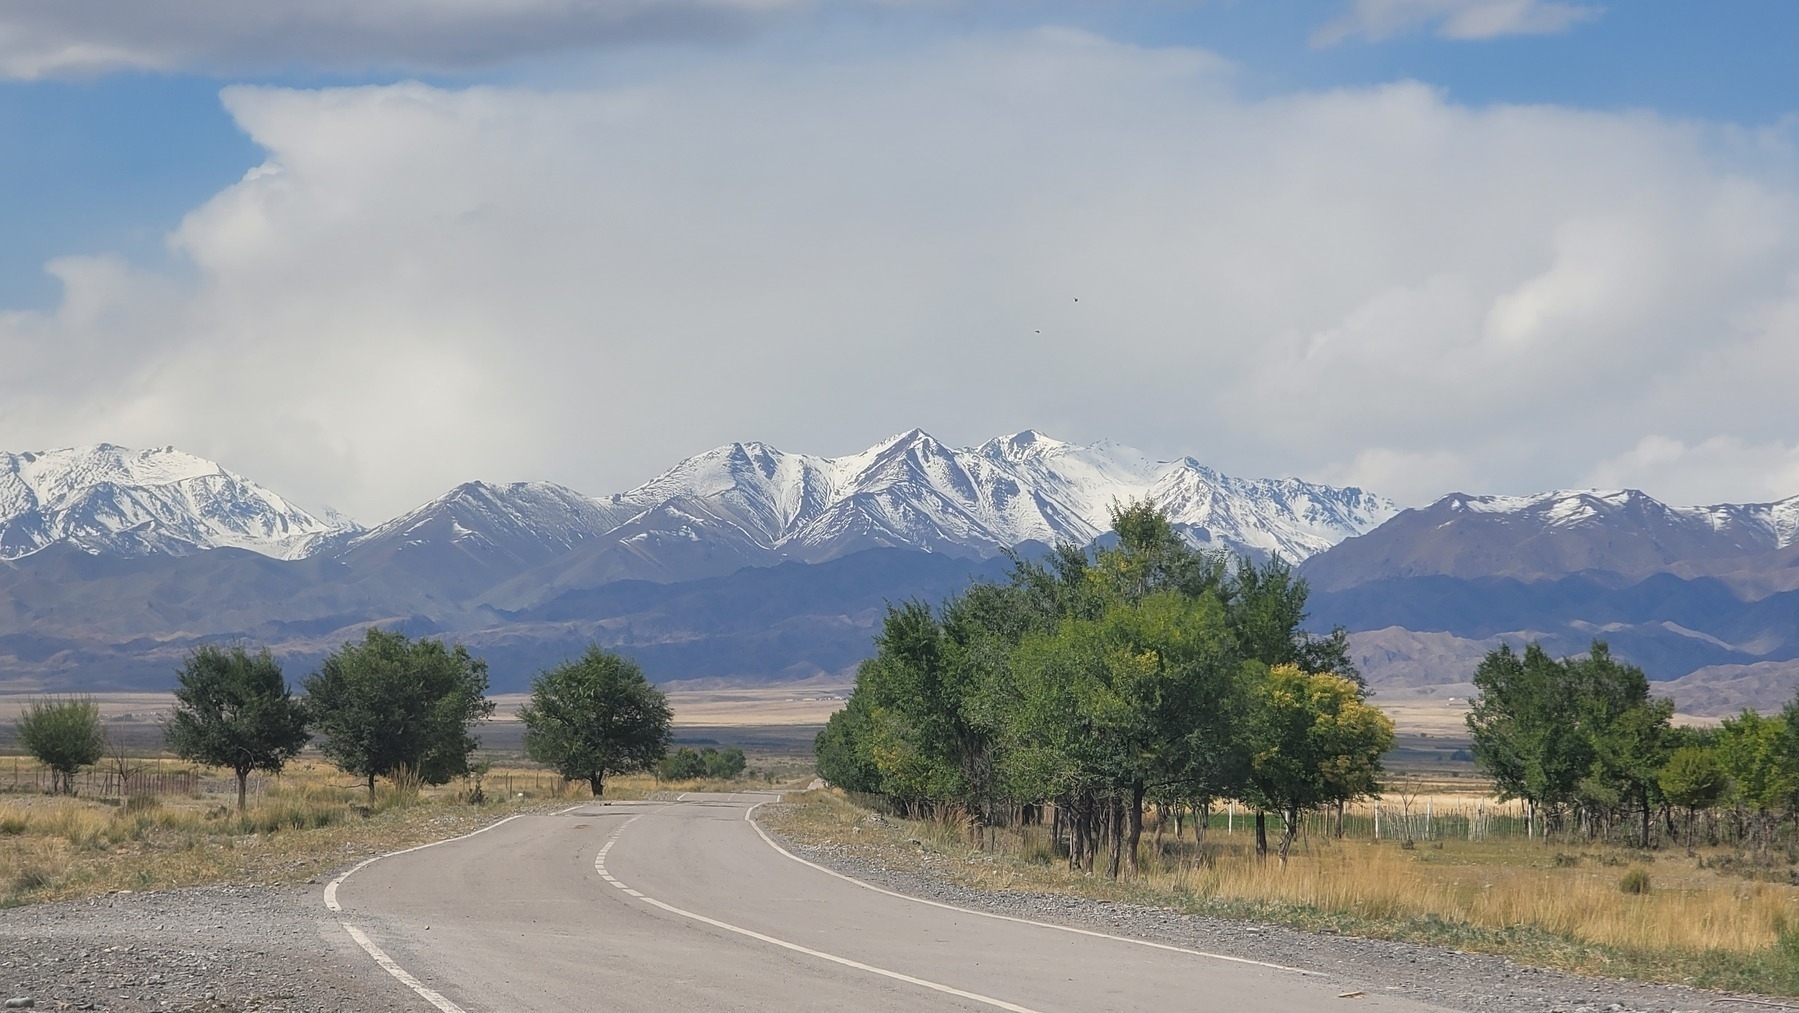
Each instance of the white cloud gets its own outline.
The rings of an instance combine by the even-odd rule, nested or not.
[[[1351,0],[1348,12],[1317,30],[1312,39],[1315,46],[1332,46],[1358,36],[1372,43],[1420,29],[1431,29],[1439,37],[1456,40],[1488,40],[1507,36],[1560,34],[1600,16],[1601,8],[1593,4],[1557,2],[1553,0]]]
[[[916,424],[960,442],[1032,425],[1069,439],[1112,438],[1157,453],[1193,453],[1229,472],[1345,478],[1416,503],[1444,491],[1525,491],[1576,484],[1649,432],[1696,446],[1720,434],[1754,447],[1795,439],[1787,406],[1799,375],[1799,164],[1784,134],[1749,135],[1644,115],[1457,105],[1416,84],[1244,100],[1222,62],[1200,51],[1138,49],[1075,33],[1051,31],[933,45],[870,60],[763,61],[748,53],[618,87],[550,91],[405,85],[322,90],[228,89],[227,107],[268,154],[267,164],[193,211],[170,240],[185,270],[166,277],[103,258],[59,261],[69,298],[56,312],[0,314],[0,362],[31,364],[0,372],[0,448],[27,449],[92,440],[177,445],[215,456],[297,499],[378,520],[468,478],[547,478],[600,494],[629,486],[690,452],[743,437],[814,452],[846,452]]]
[[[126,70],[234,70],[277,67],[438,70],[486,66],[524,56],[640,42],[714,38],[741,34],[768,16],[809,4],[807,0],[347,0],[10,0],[0,11],[0,76],[25,79]]]
[[[1766,502],[1799,495],[1799,442],[1772,441],[1756,445],[1732,436],[1715,436],[1690,446],[1681,440],[1658,435],[1644,437],[1627,452],[1599,463],[1589,474],[1586,485],[1599,488],[1639,488],[1665,501],[1680,505],[1708,505],[1718,502]]]
[[[1466,484],[1474,474],[1469,461],[1460,454],[1444,450],[1400,450],[1384,447],[1373,447],[1359,452],[1349,462],[1332,464],[1314,470],[1311,477],[1329,484],[1375,490],[1405,506],[1423,506]]]

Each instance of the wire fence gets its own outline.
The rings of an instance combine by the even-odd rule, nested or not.
[[[72,784],[76,795],[103,797],[164,796],[198,794],[202,789],[202,778],[198,771],[149,769],[124,772],[90,769],[77,773]],[[16,763],[0,777],[7,791],[15,793],[49,793],[57,788],[53,771],[34,765],[28,768]]]

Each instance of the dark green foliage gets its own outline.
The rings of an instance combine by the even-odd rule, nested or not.
[[[247,776],[255,770],[277,773],[309,740],[304,706],[294,698],[277,663],[266,649],[252,656],[241,644],[227,649],[209,645],[194,650],[178,674],[175,712],[164,733],[169,748],[184,760],[231,769],[238,780],[238,809],[244,810]]]
[[[691,747],[682,747],[666,755],[657,766],[657,777],[662,780],[671,781],[693,780],[705,776],[706,764],[700,753]]]
[[[1652,698],[1642,670],[1615,661],[1604,641],[1594,641],[1588,657],[1558,660],[1550,658],[1537,643],[1530,644],[1522,657],[1504,645],[1487,656],[1474,674],[1477,695],[1467,719],[1477,764],[1493,779],[1501,798],[1522,798],[1552,814],[1578,809],[1636,813],[1644,842],[1648,840],[1652,810],[1662,797],[1657,777],[1669,753],[1672,700]]]
[[[474,723],[492,715],[493,703],[484,697],[488,683],[485,661],[472,657],[462,645],[448,647],[434,639],[412,640],[400,633],[370,628],[361,643],[348,643],[327,657],[318,671],[305,680],[306,707],[314,728],[322,735],[321,752],[342,770],[365,778],[372,805],[376,777],[411,776],[426,784],[441,784],[469,772],[470,757],[478,744],[469,731]]]
[[[872,742],[873,727],[868,694],[851,695],[845,707],[833,714],[814,740],[819,776],[829,783],[853,792],[872,793],[879,791],[881,786],[880,772],[869,752]]]
[[[31,701],[16,721],[16,733],[27,752],[52,771],[54,791],[70,794],[74,793],[74,777],[81,767],[95,763],[105,753],[106,741],[99,717],[98,707],[92,697],[70,697]]]
[[[1245,797],[1270,666],[1289,666],[1296,675],[1336,671],[1341,694],[1360,707],[1363,694],[1341,631],[1321,640],[1303,632],[1307,588],[1279,559],[1262,564],[1192,550],[1159,510],[1145,503],[1114,508],[1117,545],[1090,553],[1064,544],[1041,563],[1015,559],[1010,581],[977,583],[937,608],[913,601],[890,609],[845,709],[834,715],[814,743],[821,777],[849,790],[879,794],[899,810],[959,814],[978,827],[1001,805],[1032,807],[1051,800],[1068,835],[1068,861],[1091,872],[1102,842],[1109,844],[1110,874],[1133,871],[1146,798],[1200,804],[1222,797]],[[1288,808],[1365,795],[1377,788],[1379,742],[1356,746],[1353,760],[1329,753],[1332,742],[1307,740],[1315,792],[1280,795]]]
[[[518,712],[526,726],[525,745],[529,756],[556,769],[566,779],[587,781],[595,797],[601,797],[607,775],[653,770],[668,750],[672,714],[663,693],[648,683],[636,662],[592,645],[582,657],[540,674],[533,681],[531,701]]]
[[[708,746],[701,754],[705,764],[705,773],[707,777],[721,780],[736,778],[743,773],[747,765],[747,760],[742,750],[734,747],[716,751]]]
[[[697,751],[689,747],[682,747],[665,757],[657,767],[658,779],[670,781],[694,780],[704,778],[727,780],[741,775],[746,766],[746,759],[741,749],[731,748],[721,751],[710,746]]]

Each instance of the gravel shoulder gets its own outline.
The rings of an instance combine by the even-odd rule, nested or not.
[[[1407,943],[1306,932],[1284,927],[1181,913],[1161,908],[1032,892],[975,889],[960,885],[933,869],[897,869],[868,857],[851,844],[811,845],[784,836],[759,818],[767,830],[794,854],[838,872],[907,895],[973,909],[1173,944],[1213,953],[1287,965],[1324,973],[1342,984],[1344,991],[1386,992],[1472,1013],[1499,1011],[1539,1011],[1561,1013],[1684,1013],[1703,1010],[1799,1009],[1799,1004],[1778,1000],[1745,1003],[1720,1000],[1748,998],[1678,986],[1582,976],[1524,966],[1494,955],[1460,952]]]
[[[284,1011],[306,1013],[347,1010],[376,1011],[417,1009],[417,1000],[367,959],[323,908],[318,885],[299,886],[211,886],[147,893],[117,893],[79,901],[67,901],[0,910],[0,989],[6,998],[31,997],[35,1009],[130,1011]]]

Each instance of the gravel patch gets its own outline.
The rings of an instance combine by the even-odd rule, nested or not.
[[[903,894],[983,911],[1084,928],[1321,972],[1348,991],[1395,994],[1469,1013],[1520,1011],[1551,1013],[1686,1013],[1693,1011],[1799,1009],[1799,1003],[1771,1000],[1761,1003],[1719,1002],[1726,994],[1684,987],[1591,977],[1524,966],[1498,956],[1440,949],[1416,944],[1317,933],[1222,918],[1184,914],[1172,910],[1058,895],[967,888],[927,871],[899,871],[861,857],[846,845],[810,846],[776,835],[790,851],[825,867]]]
[[[0,910],[0,1004],[28,998],[36,1010],[175,1011],[283,1011],[294,1012],[417,1010],[420,1001],[367,959],[323,908],[318,885],[270,887],[218,886],[144,893],[121,892],[94,898]]]

